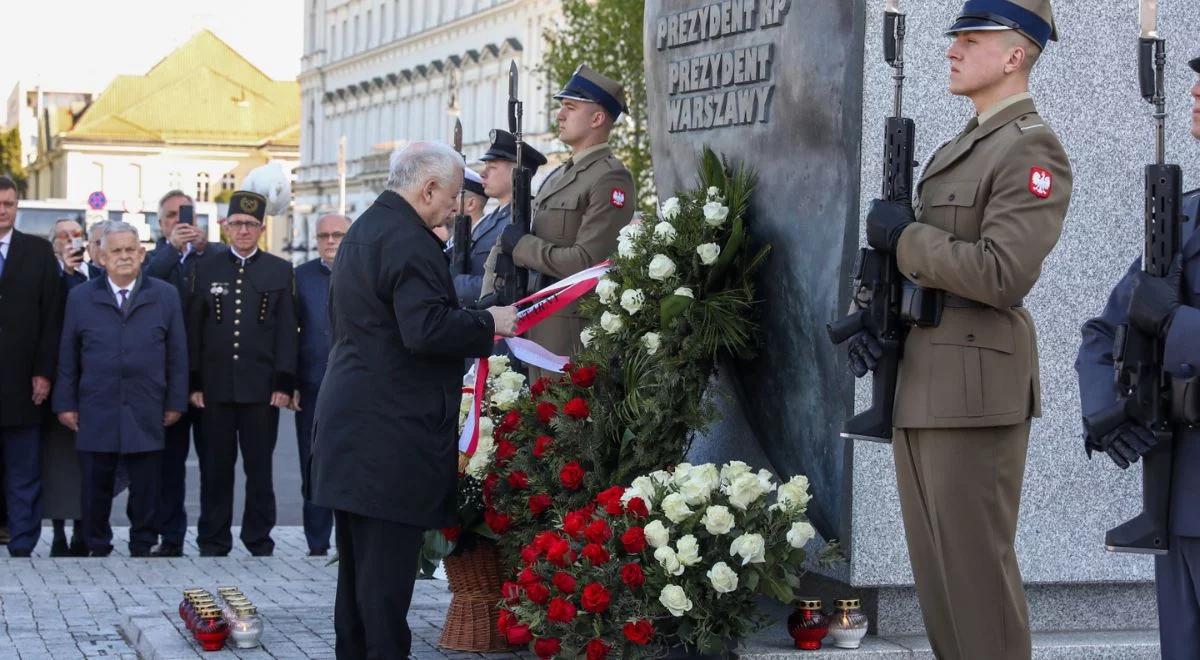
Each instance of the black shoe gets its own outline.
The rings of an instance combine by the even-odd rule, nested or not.
[[[150,551],[148,556],[165,558],[176,557],[184,557],[183,548],[181,544],[168,543],[164,542],[156,546]]]
[[[85,557],[89,556],[89,552],[87,546],[82,537],[74,532],[68,548],[69,556],[74,557]]]
[[[227,557],[230,551],[218,552],[214,551],[210,551],[200,550],[200,557]]]
[[[147,558],[153,556],[150,549],[130,549],[130,558]]]
[[[31,557],[32,550],[18,550],[9,548],[10,557],[17,558],[26,558]]]
[[[112,552],[112,547],[100,550],[94,550],[90,552],[90,557],[97,558],[109,557]]]
[[[328,548],[320,549],[314,549],[310,548],[308,554],[309,557],[328,556]]]
[[[269,557],[273,556],[273,549],[262,551],[251,551],[251,555],[255,557]]]
[[[72,556],[65,535],[54,534],[50,551],[50,557],[55,558]]]

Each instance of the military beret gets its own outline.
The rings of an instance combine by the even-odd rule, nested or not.
[[[552,97],[557,100],[568,99],[597,103],[615,120],[623,112],[627,112],[624,89],[620,83],[597,72],[584,64],[579,66],[562,90]]]
[[[260,221],[264,221],[266,211],[267,201],[263,196],[253,192],[239,190],[234,192],[230,199],[228,210],[228,215],[241,214],[249,215],[254,217]]]
[[[946,34],[951,35],[959,32],[970,31],[1016,30],[1043,49],[1050,40],[1057,41],[1058,37],[1050,0],[967,0],[961,12]]]
[[[491,144],[488,151],[479,159],[484,162],[494,160],[516,161],[516,138],[512,133],[498,129],[493,129],[490,134]],[[547,158],[536,149],[528,144],[524,144],[522,149],[523,157],[523,164],[535,173],[539,167],[547,163]]]
[[[468,168],[464,170],[464,189],[468,192],[487,197],[487,195],[484,189],[483,181],[479,174]]]

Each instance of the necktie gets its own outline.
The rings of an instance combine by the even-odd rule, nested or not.
[[[4,242],[0,242],[0,275],[2,275],[4,270],[4,265],[6,260],[4,256],[4,246],[8,243]]]
[[[128,300],[128,289],[120,289],[118,293],[119,293],[120,297],[119,308],[123,315],[127,314]]]

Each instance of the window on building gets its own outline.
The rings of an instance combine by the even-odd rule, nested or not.
[[[387,16],[387,4],[380,4],[379,9],[378,38],[378,44],[382,45],[385,41],[385,26],[389,24]]]
[[[326,57],[326,61],[331,60],[336,56],[336,25],[331,25],[329,29],[329,42],[326,49],[327,56]]]
[[[393,0],[393,19],[394,23],[393,38],[398,39],[402,37],[405,33],[403,23],[402,25],[401,0]],[[403,6],[407,11],[407,3]]]
[[[357,52],[361,50],[360,37],[360,17],[356,14],[353,18],[353,23],[352,44],[353,52]]]
[[[209,197],[210,187],[210,177],[208,173],[201,172],[196,175],[196,192],[195,199],[199,202],[206,202],[210,201]]]
[[[234,173],[228,172],[222,176],[220,187],[221,191],[232,191],[236,190],[236,177]]]
[[[340,54],[344,57],[348,54],[350,41],[348,29],[348,21],[343,18],[341,29],[341,47]]]
[[[366,19],[364,27],[364,40],[366,48],[370,48],[375,45],[372,40],[373,28],[374,23],[373,18],[373,9],[367,9]]]

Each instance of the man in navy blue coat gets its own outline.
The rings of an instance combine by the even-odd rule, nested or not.
[[[296,268],[297,314],[300,328],[297,384],[298,388],[292,402],[292,407],[296,412],[296,428],[303,492],[307,492],[308,473],[303,467],[309,463],[313,419],[321,383],[324,377],[330,348],[330,332],[328,310],[329,281],[337,251],[350,226],[349,219],[341,215],[332,214],[321,217],[316,224],[318,257]],[[303,505],[303,523],[310,556],[326,555],[329,548],[334,515],[330,509],[318,506],[305,498]]]
[[[1102,315],[1084,324],[1076,368],[1079,375],[1082,413],[1085,417],[1112,406],[1119,396],[1114,385],[1113,341],[1117,326],[1130,322],[1149,332],[1159,332],[1165,341],[1164,363],[1170,372],[1187,367],[1200,372],[1200,257],[1200,189],[1185,194],[1182,211],[1186,217],[1182,232],[1182,269],[1175,269],[1168,278],[1151,278],[1141,272],[1141,258],[1136,260],[1110,296]],[[1175,436],[1169,524],[1169,553],[1156,557],[1156,576],[1161,652],[1165,660],[1196,660],[1200,655],[1200,583],[1195,577],[1200,571],[1200,486],[1200,429],[1179,427]],[[1154,437],[1144,426],[1129,420],[1103,438],[1084,437],[1089,452],[1104,451],[1120,468],[1126,468],[1154,446]],[[1194,104],[1191,135],[1200,141],[1200,80],[1192,89]],[[1200,74],[1200,57],[1189,62],[1193,70]]]
[[[495,334],[511,336],[517,328],[514,307],[478,311],[460,309],[440,241],[431,229],[446,223],[455,212],[463,178],[462,158],[446,145],[417,142],[392,155],[387,190],[353,223],[339,250],[331,278],[330,307],[332,349],[317,406],[309,481],[313,503],[334,509],[339,562],[335,617],[337,658],[406,658],[411,650],[411,633],[406,622],[424,530],[454,524],[457,462],[456,436],[463,358],[489,356]]]
[[[117,465],[123,461],[130,477],[130,556],[148,556],[156,539],[155,520],[165,428],[177,422],[187,406],[188,366],[182,309],[177,292],[170,284],[140,275],[144,254],[135,227],[122,222],[109,222],[101,242],[108,275],[75,287],[68,298],[52,405],[61,423],[75,432],[83,477],[84,534],[91,556],[106,556],[112,552],[112,531],[109,523]]]

